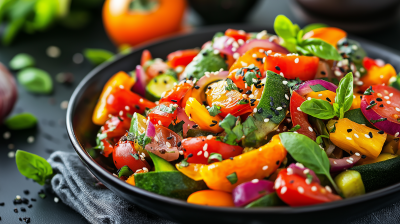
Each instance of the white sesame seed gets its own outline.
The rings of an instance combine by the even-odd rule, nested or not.
[[[325,186],[325,189],[330,193],[332,193],[332,189],[328,186]]]
[[[300,62],[299,61],[299,58],[297,58],[293,61],[296,63]]]
[[[27,139],[28,144],[29,143],[33,143],[35,140],[36,139],[32,136],[29,136]]]
[[[268,50],[267,53],[267,54],[271,54],[272,52],[272,50]]]
[[[148,172],[148,169],[145,167],[143,167],[142,170],[146,172]]]
[[[359,138],[358,134],[354,133],[354,136],[357,138]]]
[[[301,112],[302,110],[301,111],[300,107],[297,107],[297,110]]]
[[[396,109],[395,107],[396,111],[400,112],[400,108],[396,107]]]
[[[277,107],[276,110],[282,110],[282,107]]]
[[[155,136],[154,138],[158,143],[159,140],[157,136]]]
[[[369,138],[371,137],[367,134],[363,135],[367,138]]]
[[[303,187],[299,186],[297,189],[300,194],[303,194],[304,192],[304,191]]]
[[[208,158],[209,154],[206,150],[204,153],[204,157],[207,158]]]
[[[308,169],[306,169],[302,172],[305,174],[309,174],[310,170]]]
[[[11,133],[7,131],[8,132],[4,132],[3,137],[5,139],[9,139],[11,137]]]
[[[337,162],[335,161],[332,162],[335,164],[337,164]]]
[[[215,49],[213,52],[215,54],[219,54],[220,52],[219,51]]]
[[[380,75],[380,79],[383,79],[385,77],[382,75]]]
[[[15,156],[15,152],[14,151],[10,151],[8,154],[9,159],[10,158],[14,158]]]
[[[296,166],[300,168],[305,168],[303,164],[301,163],[296,163]]]
[[[310,132],[314,132],[313,131],[312,127],[309,126],[308,128]]]
[[[355,74],[356,77],[359,78],[361,76],[359,71],[356,71]]]
[[[245,85],[246,90],[248,86],[246,82]]]
[[[388,101],[385,103],[390,104],[391,104],[391,101]]]
[[[184,153],[181,149],[179,152],[180,155],[183,155]]]
[[[242,66],[247,66],[249,65],[245,62],[241,61]]]
[[[345,138],[348,140],[352,140],[352,138],[348,137]]]
[[[245,43],[243,39],[240,39],[237,41],[239,45],[243,45]]]
[[[257,58],[257,54],[252,54],[253,59],[254,58]]]
[[[269,120],[270,119],[266,118],[264,120],[265,123],[269,122]]]
[[[394,137],[398,137],[399,133],[400,132],[396,132],[394,136]]]
[[[250,97],[248,98],[252,98],[256,97],[252,94],[248,96]],[[229,99],[231,99],[230,97]]]
[[[240,54],[238,53],[234,53],[233,56],[234,59],[238,59],[240,56]]]
[[[255,114],[257,112],[257,108],[254,108],[253,111]]]
[[[268,169],[268,168],[267,164],[266,166],[264,166],[263,165],[262,170],[264,170],[264,171]]]
[[[263,57],[263,63],[265,63],[266,57]]]
[[[238,47],[239,49],[239,45],[235,40],[232,44],[233,47],[237,49]]]
[[[201,155],[203,151],[199,151],[197,154],[199,157]]]
[[[316,186],[312,186],[311,189],[311,191],[315,192],[316,190],[317,192],[317,187]]]
[[[285,97],[288,101],[289,99],[289,98],[287,94],[285,94]]]
[[[206,138],[206,139],[211,140],[213,137],[213,135],[208,135]]]
[[[297,133],[299,132],[295,131],[292,133],[299,134]]]
[[[203,147],[203,150],[206,151],[208,147],[208,144],[206,142]]]
[[[379,97],[382,97],[382,94],[381,93],[377,93],[378,98]]]
[[[274,188],[277,189],[279,188],[281,183],[279,182],[281,181],[275,181],[275,183]]]
[[[169,148],[171,148],[171,144],[168,142],[166,142],[166,146]]]
[[[159,119],[158,124],[161,125],[162,125],[162,123]]]
[[[349,162],[347,163],[351,164],[354,162],[352,160],[347,159],[346,162]]]
[[[68,108],[68,101],[64,100],[66,101],[62,101],[60,105],[60,108],[64,110]]]
[[[392,97],[393,95],[393,93],[390,93],[389,96]]]
[[[139,102],[142,103],[144,102],[143,98],[140,98]]]
[[[337,76],[341,76],[343,74],[339,71],[337,70],[333,73]]]
[[[362,81],[357,81],[356,84],[360,86],[364,84],[363,83]]]
[[[242,94],[243,99],[244,98],[245,98],[249,97],[245,94]]]
[[[250,182],[254,183],[258,183],[259,181],[259,179],[254,179]]]
[[[360,156],[360,153],[356,152],[355,154],[356,156]]]
[[[259,49],[260,54],[261,53],[264,53],[264,49]]]
[[[355,50],[359,49],[358,48],[357,45],[352,45],[352,49]]]
[[[348,158],[352,161],[355,159],[352,157]]]
[[[231,48],[232,52],[236,52],[237,50],[237,48],[233,47]]]
[[[312,98],[311,97],[307,97],[307,100],[311,100]]]
[[[312,181],[313,180],[306,178],[308,179],[305,179],[306,184],[310,185]]]
[[[384,99],[389,99],[389,96],[385,96]]]
[[[282,84],[287,85],[288,81],[285,80],[281,82],[284,83]]]
[[[284,185],[281,189],[280,193],[283,194],[287,191],[287,187],[285,186]]]
[[[54,202],[57,203],[59,202],[59,198],[58,197],[54,197]]]
[[[280,76],[284,77],[284,76],[283,72],[280,72]]]
[[[61,52],[60,48],[59,48],[55,46],[50,46],[46,49],[46,53],[49,57],[54,58],[56,58],[60,56]]]

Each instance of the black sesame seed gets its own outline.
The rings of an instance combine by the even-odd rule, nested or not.
[[[194,86],[195,89],[199,89],[200,87],[201,86],[196,86],[198,85]]]
[[[215,124],[219,123],[217,121],[213,120],[211,121]]]
[[[256,84],[260,84],[261,82],[261,80],[258,80]]]
[[[294,183],[294,180],[290,180],[289,183],[292,184]]]
[[[319,72],[323,75],[326,75],[326,72],[324,71]]]
[[[193,155],[194,154],[190,153],[187,158],[191,158]]]
[[[353,155],[354,154],[353,151],[350,150],[350,154]]]
[[[196,128],[199,126],[196,124],[191,127]]]
[[[270,114],[266,116],[266,118],[270,118],[269,119],[273,117],[273,115],[270,115]]]
[[[349,134],[352,130],[353,129],[347,129],[347,131]]]
[[[384,134],[384,131],[380,130],[379,132],[378,130],[378,134]]]
[[[251,92],[253,91],[249,90],[248,91],[247,90],[245,94],[249,94],[248,95],[253,93]]]
[[[203,56],[207,56],[208,54],[208,52],[203,52],[203,54],[202,52]]]
[[[362,155],[361,158],[364,159],[366,158],[366,155]]]
[[[377,101],[380,102],[383,100],[380,98],[376,98]]]
[[[231,157],[230,156],[230,160],[233,160],[235,158]]]
[[[328,102],[332,102],[331,101],[327,96],[326,99]]]
[[[180,140],[177,144],[178,147],[180,147],[182,143],[181,142]]]
[[[27,204],[29,204],[29,199],[25,198],[20,199],[22,200],[22,203]]]
[[[22,207],[20,210],[23,212],[26,212],[26,209]]]
[[[28,208],[32,208],[32,204],[30,204],[29,203]]]
[[[255,104],[253,103],[251,103],[251,106],[255,106]]]
[[[240,93],[244,92],[242,91],[244,90],[239,88],[238,90]]]
[[[161,71],[158,71],[159,74],[163,74],[163,71],[159,70]]]
[[[275,69],[279,71],[280,71],[280,67],[279,66],[275,66]]]
[[[170,100],[173,102],[177,102],[177,100],[172,100],[174,99]]]
[[[263,113],[263,108],[259,108],[257,112],[260,114]]]
[[[384,105],[382,104],[380,105],[378,106],[380,107],[384,107]]]
[[[343,74],[345,71],[345,69],[341,67],[339,67],[339,69]]]
[[[212,127],[216,125],[215,123],[211,124],[208,126]]]
[[[211,90],[212,89],[211,86],[208,86],[207,89]]]
[[[279,115],[279,111],[276,110],[274,111],[277,116]]]
[[[166,138],[168,140],[170,140],[174,137],[171,136]]]
[[[255,99],[250,99],[250,102],[253,103],[257,100]]]
[[[276,165],[279,165],[280,161],[278,161],[280,160],[276,161]]]
[[[362,95],[360,95],[360,99],[362,99]]]
[[[274,107],[274,104],[271,100],[270,102],[270,106],[273,107]]]
[[[371,102],[370,100],[370,105],[375,104],[375,101],[373,99]]]
[[[157,79],[154,79],[154,82],[157,83]]]
[[[19,221],[23,221],[21,217],[20,216]]]
[[[373,138],[373,136],[371,132],[370,132],[367,134],[371,137],[369,138]]]
[[[14,210],[15,213],[18,213],[18,209],[16,207]]]
[[[35,198],[31,198],[31,201],[36,201],[36,199]]]
[[[0,202],[0,206],[4,206],[6,204],[4,202]]]
[[[203,101],[203,104],[206,105],[208,103],[205,101]]]
[[[30,193],[29,190],[24,190],[24,194],[29,194]]]
[[[135,105],[135,108],[138,110],[140,110],[140,107],[137,105]]]
[[[163,84],[167,84],[167,80],[162,81],[165,83]]]

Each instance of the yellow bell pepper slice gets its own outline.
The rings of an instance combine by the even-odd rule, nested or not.
[[[216,133],[222,132],[224,130],[219,126],[219,122],[223,120],[222,119],[221,116],[217,115],[213,117],[209,113],[207,109],[202,105],[201,105],[195,98],[191,97],[186,101],[185,112],[187,116],[188,116],[190,120],[195,122],[198,126],[199,124],[200,129]]]
[[[178,171],[182,172],[183,174],[192,179],[196,181],[199,181],[203,179],[203,178],[200,173],[200,169],[204,166],[206,165],[202,164],[195,164],[191,163],[187,166],[185,167],[180,165],[180,163],[175,164],[175,165]]]
[[[314,92],[314,91],[309,93],[305,95],[306,99],[308,99],[308,97],[316,99],[320,99],[328,102],[332,105],[335,101],[336,93],[329,90],[323,90],[325,91]],[[351,106],[350,110],[360,108],[361,100],[360,96],[362,96],[362,94],[355,93],[353,96],[353,102]]]
[[[134,79],[129,75],[125,72],[121,71],[111,77],[107,82],[103,89],[98,102],[93,113],[92,120],[96,125],[104,125],[104,124],[108,118],[109,112],[106,108],[106,101],[111,92],[114,88],[120,88],[120,86],[126,89],[130,89],[135,83],[135,79]]]
[[[360,161],[356,164],[359,165],[364,165],[374,163],[380,162],[391,159],[398,157],[399,155],[387,153],[383,153],[378,156],[378,157],[374,159],[369,158],[358,160]]]

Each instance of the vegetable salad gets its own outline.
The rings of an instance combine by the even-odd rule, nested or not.
[[[111,163],[107,165],[117,178],[137,187],[169,197],[185,200],[189,203],[211,206],[233,206],[246,208],[276,206],[305,206],[335,201],[357,196],[379,189],[400,181],[400,177],[394,173],[400,168],[399,146],[400,118],[400,82],[392,65],[386,64],[381,60],[369,58],[358,42],[347,38],[346,32],[340,29],[319,24],[313,24],[301,29],[284,16],[279,14],[274,25],[276,36],[263,31],[256,33],[230,29],[216,35],[199,49],[178,50],[169,54],[166,60],[152,57],[149,51],[143,50],[141,62],[134,71],[128,72],[121,71],[112,76],[104,87],[92,117],[93,122],[101,127],[97,135],[96,146],[87,150],[92,155],[99,154]]]

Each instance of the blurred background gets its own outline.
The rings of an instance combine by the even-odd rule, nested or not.
[[[33,114],[37,120],[37,124],[32,128],[16,131],[0,124],[0,179],[5,181],[0,181],[0,218],[5,223],[15,223],[21,216],[29,216],[46,223],[87,223],[81,216],[62,203],[55,205],[56,201],[50,189],[46,189],[20,175],[15,165],[14,154],[17,149],[26,150],[46,158],[56,150],[73,151],[65,130],[65,114],[69,98],[79,81],[97,65],[114,57],[116,53],[124,54],[139,45],[171,36],[211,26],[221,26],[222,33],[232,23],[241,23],[244,30],[249,26],[256,26],[273,33],[274,18],[282,13],[301,27],[311,23],[322,23],[341,28],[351,34],[379,43],[400,52],[400,1],[396,0],[254,0],[63,0],[0,0],[0,62],[6,67],[0,66],[0,122],[9,116],[25,112]],[[16,205],[12,203],[17,194],[39,199],[33,207],[20,214],[13,212]],[[44,82],[40,90],[22,78],[14,82],[14,77],[23,71]],[[45,192],[48,196],[44,199],[38,198],[38,192]],[[35,68],[27,71],[23,67]]]

